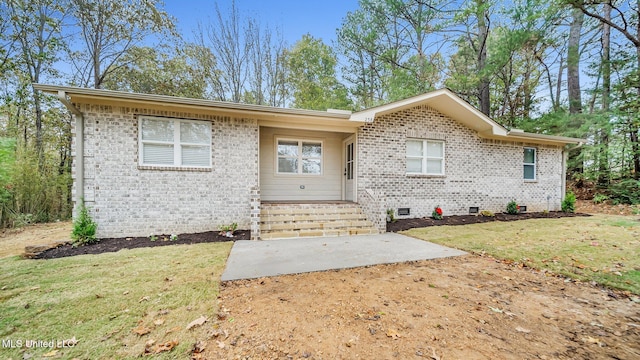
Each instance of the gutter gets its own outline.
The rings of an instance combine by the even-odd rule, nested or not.
[[[60,101],[75,117],[76,123],[75,122],[76,137],[75,141],[76,149],[75,147],[76,159],[76,195],[75,199],[76,205],[83,204],[84,200],[84,116],[69,100],[65,91],[59,90],[57,93],[57,97]]]
[[[563,149],[562,154],[562,173],[561,180],[562,178],[561,195],[561,200],[565,198],[566,194],[566,187],[567,165],[568,153],[572,151],[576,150],[580,148],[584,145],[584,142],[579,142],[577,145],[568,149]]]

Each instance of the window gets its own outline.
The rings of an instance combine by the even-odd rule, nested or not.
[[[536,148],[529,148],[525,147],[524,150],[524,179],[527,180],[536,180]]]
[[[211,167],[211,127],[209,123],[196,121],[145,117],[140,120],[140,165],[157,166],[196,167]]]
[[[322,172],[322,141],[277,139],[277,173],[282,174],[299,174],[320,175]]]
[[[444,141],[411,139],[406,142],[406,149],[407,173],[412,174],[444,175]]]

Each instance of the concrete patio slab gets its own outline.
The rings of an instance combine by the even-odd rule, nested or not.
[[[263,241],[253,241],[241,240],[234,243],[223,274],[221,280],[226,281],[319,271],[357,267],[371,265],[394,263],[465,255],[465,252],[394,233],[386,233],[375,235],[364,235],[341,237],[282,239]]]

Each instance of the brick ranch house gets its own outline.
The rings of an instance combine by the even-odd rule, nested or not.
[[[570,146],[580,146],[584,140],[507,130],[449,91],[441,90],[353,113],[345,111],[311,111],[144,94],[37,84],[37,89],[57,96],[75,116],[73,127],[73,194],[76,204],[83,198],[98,226],[98,237],[146,236],[150,234],[189,233],[215,230],[221,225],[236,222],[240,229],[251,229],[253,239],[301,236],[354,234],[385,231],[387,210],[392,209],[398,218],[429,216],[438,204],[446,215],[467,214],[472,207],[501,212],[511,199],[527,207],[528,211],[558,210],[564,196],[566,155]]]

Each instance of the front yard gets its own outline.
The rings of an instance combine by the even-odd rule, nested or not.
[[[611,287],[630,291],[640,295],[640,216],[597,215],[592,217],[579,217],[555,219],[536,219],[512,222],[497,222],[462,226],[434,227],[407,230],[404,234],[447,246],[478,254],[485,254],[531,267],[585,281],[594,281]]]
[[[213,322],[218,310],[218,282],[232,243],[209,243],[193,245],[181,245],[123,251],[98,255],[87,255],[51,260],[26,260],[16,257],[0,259],[0,342],[0,358],[7,359],[39,358],[84,359],[128,358],[141,356],[145,351],[154,352],[163,350],[158,358],[187,358],[196,340],[204,337],[210,326],[195,326],[188,331],[186,326],[203,315]],[[37,341],[54,342],[54,348],[43,342],[39,348]]]
[[[16,360],[26,358],[77,359],[128,358],[159,352],[154,358],[350,358],[505,359],[640,358],[640,223],[637,216],[596,216],[437,227],[409,230],[410,235],[479,254],[455,258],[258,279],[228,283],[219,288],[219,280],[232,243],[212,243],[158,247],[48,260],[26,260],[16,257],[0,258],[0,357]],[[627,292],[613,291],[591,282],[604,283]],[[30,340],[43,341],[42,347],[25,346]],[[191,323],[202,316],[208,320],[200,326]],[[59,348],[48,347],[50,340]]]

